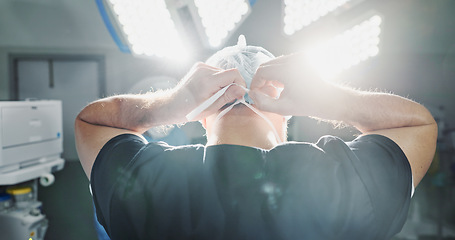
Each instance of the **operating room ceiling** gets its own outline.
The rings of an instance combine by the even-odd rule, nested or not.
[[[227,44],[235,44],[238,34],[245,34],[249,44],[264,46],[277,55],[285,54],[303,49],[306,45],[332,35],[354,20],[364,12],[374,10],[380,13],[384,20],[381,36],[380,55],[344,73],[340,78],[349,84],[360,87],[385,89],[408,96],[436,108],[443,106],[451,123],[455,125],[454,93],[455,87],[455,0],[364,0],[357,6],[326,17],[312,27],[292,36],[286,36],[282,30],[282,1],[274,0],[257,0],[252,7],[252,12],[227,42]],[[94,0],[1,0],[0,5],[0,48],[60,49],[102,49],[108,51],[119,51],[104,25],[99,14]],[[201,49],[191,58],[195,61],[205,59],[214,50]],[[155,58],[150,61],[161,61]]]

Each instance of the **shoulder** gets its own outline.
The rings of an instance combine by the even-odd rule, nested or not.
[[[311,151],[315,153],[310,161],[302,158],[303,162],[298,164],[308,168],[298,167],[292,167],[301,177],[303,183],[306,177],[311,176],[312,181],[308,188],[308,196],[317,196],[314,206],[321,206],[321,209],[327,209],[339,196],[340,202],[348,200],[357,216],[368,215],[370,210],[366,207],[358,209],[354,206],[371,206],[371,212],[379,229],[387,229],[392,232],[398,232],[406,218],[409,206],[412,188],[412,180],[410,167],[406,157],[396,143],[386,137],[378,135],[365,135],[348,142],[334,136],[322,136],[315,144],[288,146],[300,148],[297,152]],[[386,225],[391,222],[398,223],[393,226]],[[322,205],[323,199],[331,199]]]
[[[113,138],[105,144],[99,153],[96,159],[92,169],[91,181],[92,185],[103,186],[104,189],[108,186],[113,187],[119,179],[125,179],[125,177],[130,176],[132,171],[140,172],[149,171],[149,174],[153,173],[157,173],[161,170],[165,169],[169,170],[171,166],[178,167],[179,165],[174,163],[185,161],[193,163],[195,158],[202,158],[203,146],[199,145],[171,146],[164,142],[152,142],[148,143],[141,138],[131,134],[123,134]],[[156,175],[164,176],[161,173]]]
[[[412,180],[411,168],[407,160],[406,156],[398,145],[390,139],[381,135],[362,135],[350,142],[346,142],[337,137],[331,136],[323,136],[316,144],[324,153],[350,167],[352,167],[359,176],[365,182],[371,182],[365,179],[371,179],[375,182],[380,183],[384,186],[389,186],[394,189],[402,191],[411,193],[412,189],[410,188]],[[371,183],[370,190],[374,185],[375,190],[379,190],[377,184]]]
[[[364,164],[368,164],[378,170],[384,169],[386,171],[400,171],[404,173],[405,177],[411,178],[411,168],[406,156],[399,146],[395,142],[388,138],[384,136],[380,135],[362,135],[350,142],[347,142],[346,144],[356,156],[357,158],[361,159]]]
[[[380,161],[383,166],[389,163],[394,165],[397,164],[401,165],[405,169],[410,168],[406,156],[398,145],[394,141],[384,136],[383,135],[371,135],[363,135],[358,137],[351,141],[346,141],[334,136],[322,136],[315,145],[327,154],[337,155],[339,157],[353,158],[357,160],[361,160],[364,162],[371,162]]]
[[[203,146],[199,145],[171,146],[164,142],[152,142],[148,143],[136,136],[127,134],[115,137],[105,144],[98,156],[93,168],[91,182],[94,200],[97,210],[98,216],[103,219],[103,224],[108,227],[113,235],[122,233],[114,233],[118,227],[129,229],[135,222],[126,222],[121,218],[111,218],[112,215],[133,216],[138,219],[145,219],[148,214],[147,210],[150,203],[171,205],[188,197],[184,195],[188,180],[193,176],[200,175],[200,171],[195,170],[199,164],[194,163],[202,162]],[[159,193],[161,201],[150,201],[156,199],[152,194]],[[164,218],[165,214],[154,213]]]

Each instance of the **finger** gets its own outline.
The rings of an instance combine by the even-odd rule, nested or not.
[[[275,64],[277,65],[260,66],[253,77],[250,89],[255,89],[264,87],[269,81],[275,82],[275,84],[273,84],[278,86],[276,87],[283,87],[284,84],[283,81],[285,78],[287,68],[286,65],[280,64]]]
[[[285,56],[280,56],[263,63],[259,66],[267,66],[279,64],[285,64],[289,63],[290,57],[290,55],[283,55]]]
[[[212,104],[212,105],[215,111],[219,109],[225,105],[234,101],[240,99],[245,95],[246,91],[242,88],[240,86],[232,85],[227,90],[219,99]]]
[[[259,91],[255,90],[250,90],[249,95],[252,99],[254,102],[255,107],[259,109],[260,110],[279,114],[283,115],[286,114],[282,112],[283,107],[282,109],[283,101],[280,99],[276,99],[269,96]]]
[[[270,83],[260,89],[261,92],[273,98],[277,98],[278,97],[280,93],[279,89],[278,89]]]
[[[265,86],[268,80],[270,80],[263,72],[266,67],[260,66],[256,71],[251,81],[250,89],[259,89]]]
[[[283,83],[279,81],[271,80],[272,81],[268,81],[266,85],[267,86],[272,86],[276,88],[284,88],[284,84]]]
[[[260,89],[264,87],[267,82],[267,79],[257,74],[257,71],[256,73],[253,77],[251,81],[250,89]]]
[[[218,72],[212,75],[217,79],[215,81],[211,81],[219,88],[222,88],[232,83],[233,83],[246,87],[246,85],[245,81],[238,70],[239,69],[228,69],[230,70],[226,70]]]
[[[201,62],[198,62],[193,65],[190,70],[185,76],[183,82],[185,82],[193,78],[199,79],[198,78],[202,79],[206,79],[206,77],[214,74],[221,71],[221,69],[216,68]]]
[[[234,83],[244,87],[246,88],[247,87],[245,79],[243,77],[238,70],[239,69],[232,69],[236,72],[234,73],[238,76],[235,78],[234,79]]]
[[[292,70],[292,69],[289,64],[283,64],[276,64],[264,66],[262,66],[258,68],[255,75],[257,75],[270,81],[275,81],[282,82],[286,79],[289,74],[291,74],[290,70]]]
[[[206,116],[210,115],[216,112],[224,106],[229,103],[231,103],[235,101],[235,100],[242,99],[246,92],[242,87],[234,85],[233,85],[228,88],[224,94],[209,106],[206,110],[202,112],[198,118],[201,119]]]

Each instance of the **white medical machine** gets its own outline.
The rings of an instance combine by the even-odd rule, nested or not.
[[[45,100],[41,101],[0,101],[0,239],[16,240],[43,240],[49,222],[41,211],[42,203],[37,199],[38,181],[45,186],[52,184],[54,180],[52,173],[61,170],[64,166],[64,161],[61,157],[63,150],[62,115],[61,101],[55,100]]]

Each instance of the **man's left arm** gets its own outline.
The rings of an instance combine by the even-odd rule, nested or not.
[[[93,164],[100,150],[109,140],[118,135],[125,134],[133,134],[141,137],[144,132],[152,127],[186,122],[185,116],[198,105],[224,87],[232,83],[236,83],[245,86],[244,80],[236,69],[226,70],[217,69],[199,62],[190,71],[177,87],[169,90],[135,95],[131,94],[108,97],[92,102],[81,111],[75,121],[75,134],[77,151],[84,170],[89,179]],[[224,105],[243,96],[246,91],[237,85],[233,85],[211,106],[194,120],[200,120],[216,111]]]

